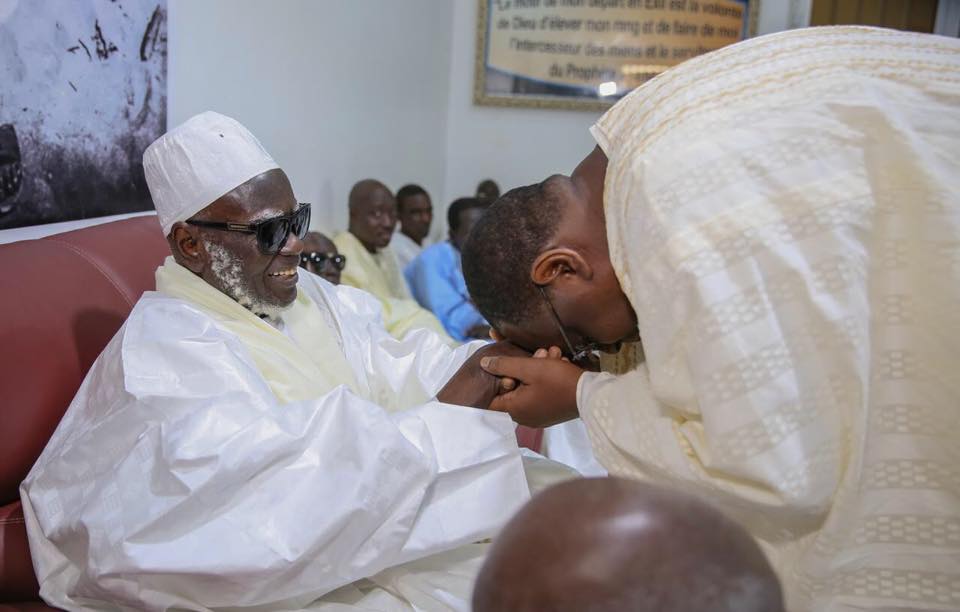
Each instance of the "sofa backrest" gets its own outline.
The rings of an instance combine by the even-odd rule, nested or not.
[[[18,487],[56,427],[94,360],[119,328],[142,293],[154,289],[154,271],[170,252],[155,216],[144,216],[108,223],[48,237],[0,245],[0,420],[4,425],[4,443],[0,445],[0,505],[19,499]]]

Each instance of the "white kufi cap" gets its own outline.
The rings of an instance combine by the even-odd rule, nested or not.
[[[168,235],[175,222],[186,220],[218,199],[255,176],[279,166],[265,150],[253,134],[237,121],[221,114],[209,111],[194,116],[156,140],[144,152],[143,163],[146,179],[164,234]]]

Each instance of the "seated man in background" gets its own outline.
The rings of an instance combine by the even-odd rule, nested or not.
[[[500,197],[500,189],[497,183],[491,179],[485,179],[478,184],[475,195],[476,198],[490,205]]]
[[[147,182],[172,254],[157,271],[157,292],[146,292],[91,369],[41,456],[20,488],[34,565],[44,599],[55,607],[151,610],[241,608],[300,610],[334,603],[379,610],[467,608],[472,580],[486,546],[472,543],[490,537],[528,497],[528,486],[510,417],[468,407],[486,407],[499,385],[475,365],[482,353],[508,350],[509,346],[473,344],[451,349],[425,329],[397,341],[383,330],[377,301],[362,291],[325,282],[296,268],[310,218],[310,204],[298,204],[286,175],[245,128],[230,118],[208,112],[194,117],[155,141],[143,155]],[[553,477],[542,469],[531,473],[539,484]]]
[[[756,38],[685,62],[637,89],[609,110],[591,130],[599,144],[572,173],[504,194],[476,225],[463,252],[464,277],[478,308],[502,335],[528,348],[557,345],[571,355],[641,338],[646,359],[621,375],[587,372],[561,360],[493,358],[487,370],[525,383],[492,403],[524,424],[538,427],[582,415],[598,458],[612,474],[671,484],[712,501],[760,540],[782,580],[789,610],[960,610],[960,508],[960,390],[955,372],[960,352],[960,40],[880,29],[839,27],[799,30]]]
[[[468,295],[460,263],[460,250],[473,226],[489,205],[476,198],[460,198],[452,203],[448,209],[449,240],[428,247],[405,268],[404,274],[411,291],[418,303],[432,312],[439,319],[447,333],[456,340],[463,341],[473,338],[489,339],[489,326],[474,306]]]
[[[783,612],[781,587],[767,559],[751,536],[741,527],[697,498],[672,490],[619,478],[590,478],[558,484],[538,494],[516,514],[498,536],[478,576],[473,597],[473,612],[626,612]]]
[[[346,256],[348,264],[343,271],[341,278],[343,283],[367,291],[380,300],[386,329],[397,338],[402,338],[409,331],[422,328],[428,329],[438,334],[450,345],[456,342],[448,336],[435,316],[417,304],[410,293],[405,280],[394,255],[388,247],[396,225],[397,212],[395,199],[389,190],[379,181],[368,179],[355,184],[349,193],[349,230],[334,237],[334,242],[340,253]]]
[[[427,238],[432,222],[433,210],[431,200],[427,193],[420,185],[408,184],[398,190],[396,196],[399,224],[399,228],[394,233],[389,246],[396,256],[401,271],[422,252],[423,248],[427,246]]]
[[[334,243],[323,233],[310,231],[303,240],[303,250],[300,255],[300,266],[308,271],[318,275],[334,285],[339,285],[342,271],[346,264],[346,257],[338,252]]]

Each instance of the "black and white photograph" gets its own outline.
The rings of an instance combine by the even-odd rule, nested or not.
[[[144,2],[136,0],[1,0],[0,5],[0,229],[87,218],[153,209],[143,176],[141,156],[146,146],[166,128],[166,0]]]

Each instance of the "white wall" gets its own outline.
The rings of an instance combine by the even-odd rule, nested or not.
[[[250,128],[288,173],[298,196],[315,203],[315,228],[342,229],[346,226],[346,195],[354,181],[370,176],[381,179],[394,190],[407,181],[420,183],[432,194],[435,206],[434,237],[446,234],[445,209],[454,198],[472,194],[479,180],[493,177],[505,189],[533,182],[557,172],[569,173],[594,145],[587,129],[600,113],[478,107],[472,101],[477,0],[325,0],[288,0],[266,4],[257,0],[169,0],[169,123],[172,127],[197,112],[210,109],[232,115]]]
[[[261,0],[169,0],[168,123],[172,126],[208,108],[232,116],[249,127],[288,174],[298,197],[314,203],[314,228],[329,230],[346,228],[346,197],[354,181],[376,176],[394,190],[406,182],[419,182],[432,193],[441,193],[444,179],[444,156],[452,6],[448,2],[432,0],[291,0],[265,2]]]
[[[760,0],[760,6],[757,27],[757,36],[790,29],[807,27],[809,23],[812,0]]]

